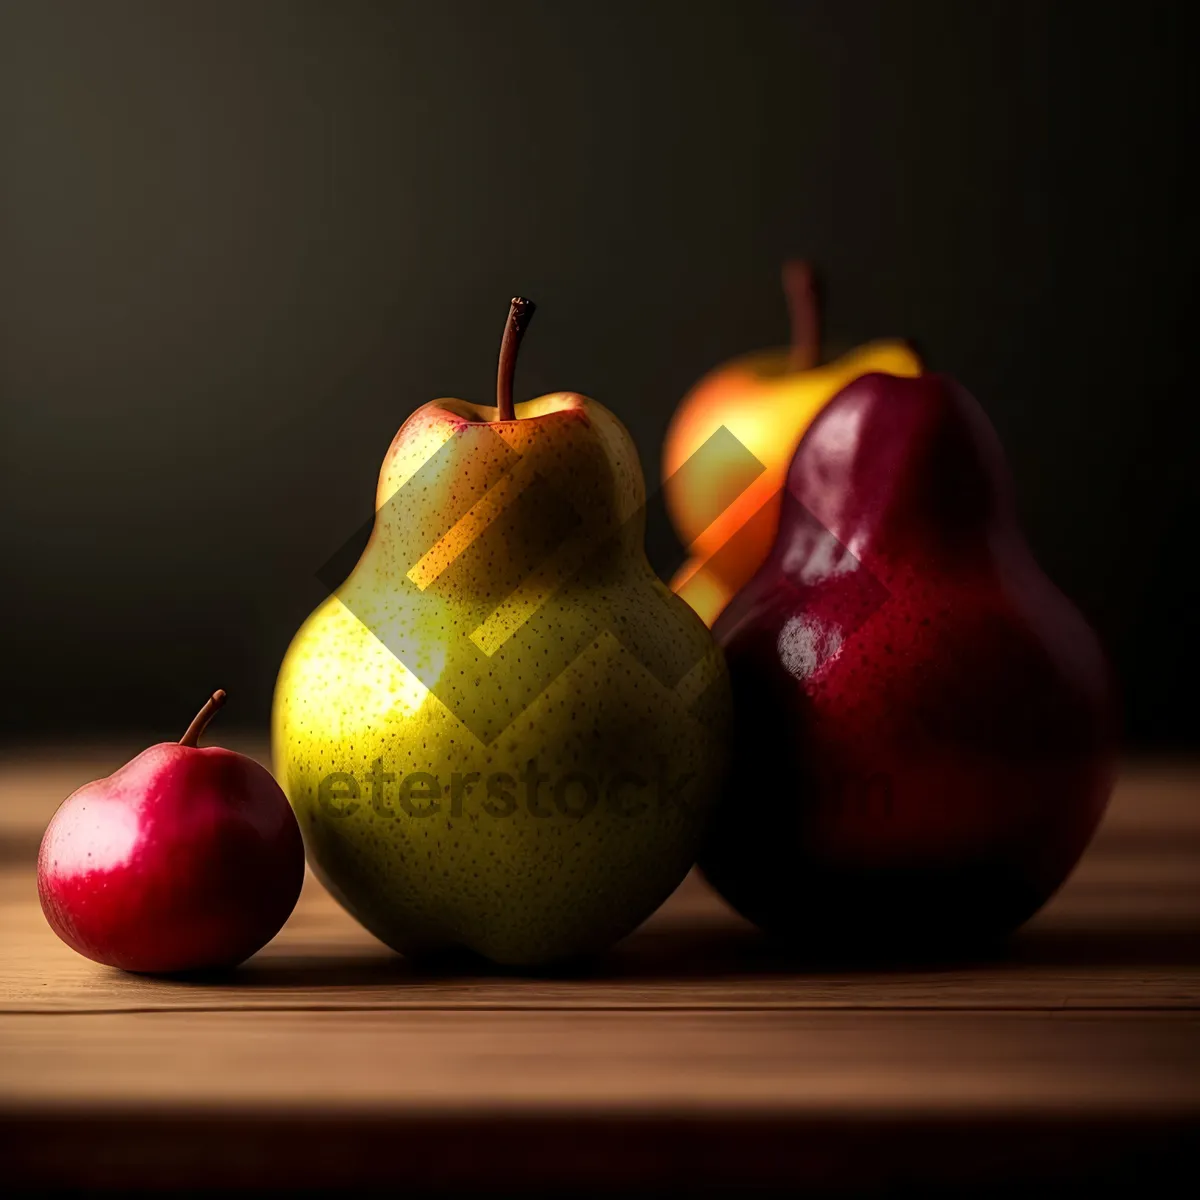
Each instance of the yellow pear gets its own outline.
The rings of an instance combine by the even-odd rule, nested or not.
[[[504,964],[539,964],[599,951],[629,932],[656,908],[690,869],[722,779],[731,713],[724,659],[703,622],[653,574],[643,551],[644,485],[635,447],[620,421],[602,405],[575,393],[558,393],[512,405],[516,347],[533,305],[514,299],[502,346],[495,408],[449,399],[423,405],[403,424],[383,460],[370,539],[350,577],[305,622],[288,649],[277,683],[272,717],[276,772],[297,814],[313,870],[345,907],[379,938],[404,954],[462,947]]]

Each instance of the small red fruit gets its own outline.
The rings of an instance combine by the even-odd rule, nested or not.
[[[298,900],[304,873],[304,852],[298,825],[286,798],[270,773],[251,759],[222,747],[198,748],[198,738],[226,697],[220,690],[209,699],[179,742],[153,745],[110,776],[82,786],[62,803],[45,831],[38,859],[38,887],[42,908],[51,927],[67,945],[92,960],[138,973],[166,973],[236,966],[263,947],[281,928]]]

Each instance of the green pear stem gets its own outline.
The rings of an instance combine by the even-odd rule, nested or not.
[[[219,689],[214,692],[194,718],[179,742],[181,746],[197,747],[199,738],[217,711],[225,704],[226,694],[224,690]]]
[[[783,265],[782,280],[790,316],[791,332],[789,363],[792,370],[809,370],[816,366],[820,359],[819,305],[812,268],[808,262],[800,260],[789,260]]]
[[[522,337],[536,306],[532,301],[519,296],[512,298],[501,344],[497,378],[497,421],[511,421],[516,418],[513,398],[513,382],[518,351]]]

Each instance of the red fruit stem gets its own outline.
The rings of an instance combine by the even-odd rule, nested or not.
[[[180,745],[192,747],[196,747],[199,738],[217,711],[225,704],[226,694],[224,690],[218,689],[212,695],[197,714],[179,741]]]
[[[514,297],[511,301],[501,345],[497,378],[497,421],[511,421],[515,419],[513,396],[513,384],[517,355],[523,334],[536,308],[532,301],[522,297]]]
[[[790,316],[791,338],[789,364],[793,370],[808,370],[816,366],[820,359],[819,306],[814,277],[810,264],[801,260],[789,260],[783,265],[782,280]]]

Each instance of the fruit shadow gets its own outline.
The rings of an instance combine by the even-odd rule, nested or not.
[[[414,958],[402,957],[379,944],[351,954],[273,953],[258,956],[233,972],[175,977],[249,990],[317,989],[450,986],[497,980],[654,984],[749,981],[788,977],[801,981],[830,975],[879,977],[985,970],[1060,969],[1163,969],[1200,967],[1200,885],[1150,875],[1133,880],[1096,885],[1079,878],[1070,885],[1078,901],[1096,914],[1087,919],[1049,911],[1006,937],[970,945],[902,952],[886,948],[793,946],[775,942],[738,916],[693,876],[657,914],[603,955],[535,967],[499,966],[465,949]],[[1171,854],[1197,849],[1198,839],[1192,831],[1113,830],[1105,836],[1103,850],[1122,856],[1131,852],[1168,863]]]
[[[1007,943],[1002,961],[1016,966],[1047,967],[1166,969],[1200,967],[1200,921],[1189,921],[1170,926],[1109,928],[1033,925],[1015,934]]]
[[[1004,939],[965,948],[901,953],[882,948],[855,952],[785,946],[771,940],[753,928],[716,919],[643,928],[602,955],[534,967],[499,966],[465,949],[417,958],[402,957],[383,947],[357,955],[294,954],[258,957],[234,971],[170,977],[182,983],[203,983],[253,992],[310,988],[334,992],[341,988],[439,987],[508,980],[519,986],[521,982],[576,982],[598,984],[738,983],[775,978],[806,978],[937,974],[975,969],[1068,968],[1146,968],[1200,967],[1200,922],[1186,922],[1170,928],[1104,928],[1033,924]]]
[[[602,954],[531,966],[496,964],[465,948],[406,958],[383,947],[354,955],[296,954],[263,954],[236,968],[160,975],[159,982],[210,986],[247,992],[304,989],[335,993],[338,989],[404,987],[423,988],[510,981],[514,985],[573,981],[592,984],[730,982],[846,971],[877,972],[888,969],[911,972],[919,966],[930,971],[963,965],[961,958],[952,961],[943,957],[851,956],[805,952],[773,942],[753,928],[718,919],[643,928]]]
[[[866,949],[816,948],[781,944],[752,929],[733,929],[727,925],[644,932],[633,936],[602,956],[518,972],[525,977],[619,983],[735,983],[775,978],[870,977],[933,975],[975,970],[1019,970],[1023,968],[1143,969],[1200,967],[1200,922],[1169,928],[1106,928],[1032,925],[1009,936],[968,946],[915,950],[883,946]],[[504,971],[484,964],[485,974],[513,974],[512,969]]]
[[[389,986],[423,986],[514,976],[518,971],[498,966],[464,948],[450,948],[416,957],[401,955],[381,942],[354,953],[282,952],[268,950],[235,967],[156,974],[159,983],[206,986],[247,991],[305,989],[334,993],[339,989],[366,989]]]

